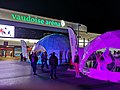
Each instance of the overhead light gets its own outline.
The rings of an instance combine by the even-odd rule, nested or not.
[[[63,20],[61,20],[61,26],[64,27],[65,25],[65,21]]]

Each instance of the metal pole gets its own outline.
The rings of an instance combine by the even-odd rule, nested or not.
[[[78,48],[79,46],[79,36],[80,38],[79,33],[79,28],[80,24],[78,22]]]

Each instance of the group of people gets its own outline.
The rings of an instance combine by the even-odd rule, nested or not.
[[[115,70],[116,72],[120,72],[120,51],[114,51],[113,57],[114,57],[115,66]]]
[[[105,52],[99,52],[92,54],[95,56],[97,63],[97,69],[102,70],[108,70],[107,65],[114,61],[116,66],[116,71],[120,71],[120,52],[118,52],[114,51],[114,54],[111,54],[111,50],[110,52],[109,49],[106,49]],[[48,59],[48,55],[47,52],[43,52],[41,55],[41,62],[42,62],[41,66],[41,70],[44,71],[44,69],[45,65],[48,70],[50,67],[50,77],[51,79],[56,78],[57,78],[56,74],[58,62],[58,59],[56,55],[55,56],[55,52],[53,52],[49,55],[51,55]],[[38,61],[38,57],[36,52],[32,52],[29,56],[29,58],[31,62],[31,67],[32,65],[34,75],[36,75],[36,66]],[[78,52],[76,52],[74,58],[74,66],[76,74],[75,78],[76,77],[77,78],[81,78],[79,68],[79,64],[80,62]],[[49,62],[49,66],[48,64],[47,62]],[[22,55],[21,56],[22,58]]]
[[[110,71],[108,70],[113,71],[114,68],[114,71],[119,72],[120,72],[120,51],[115,51],[115,49],[113,53],[108,49],[110,48],[106,48],[106,50],[104,52],[100,51],[94,52],[91,56],[92,59],[90,59],[95,61],[95,64],[93,63],[94,64],[92,68],[97,68],[99,70],[103,70],[108,71]]]
[[[41,63],[42,61],[41,69],[43,72],[44,68],[45,65],[48,70],[50,67],[50,77],[51,79],[55,78],[56,79],[57,78],[56,74],[58,62],[58,59],[56,55],[55,56],[55,52],[53,52],[49,55],[51,55],[48,60],[48,56],[47,52],[45,52],[41,54]],[[31,52],[33,53],[29,55],[30,61],[31,61],[31,65],[33,69],[33,74],[36,75],[36,67],[38,60],[38,58],[36,52]],[[82,77],[80,75],[79,66],[79,62],[80,62],[78,53],[76,52],[74,59],[74,66],[76,74],[77,75],[74,77],[79,78]],[[49,61],[49,66],[47,62]]]
[[[50,70],[50,77],[51,79],[56,78],[57,78],[56,74],[58,62],[58,58],[56,57],[55,52],[53,52],[49,55],[51,55],[49,59],[48,59],[47,55],[48,57],[47,52],[43,52],[45,53],[42,53],[41,58],[42,65],[41,68],[43,72],[45,64],[48,70],[49,68],[47,62],[47,60],[49,60]],[[36,67],[38,59],[36,52],[31,52],[33,53],[29,55],[29,56],[31,63],[31,67],[32,65],[34,75],[36,75]]]
[[[47,69],[49,69],[47,62],[48,60],[48,56],[47,52],[43,52],[45,53],[42,53],[41,57],[42,67],[41,65],[41,70],[44,71],[44,67],[46,64]]]

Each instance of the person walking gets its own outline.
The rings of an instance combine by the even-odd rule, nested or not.
[[[23,61],[23,55],[24,54],[20,53],[21,60],[19,61]]]
[[[53,52],[50,57],[49,59],[50,69],[50,78],[53,79],[53,74],[54,76],[55,80],[57,78],[56,75],[57,67],[58,63],[58,59],[55,55],[55,52]]]
[[[33,52],[31,52],[30,54],[29,52],[29,57],[31,65],[32,68],[32,58]]]
[[[47,61],[48,61],[48,55],[46,51],[45,50],[44,56],[45,54],[45,64],[47,69],[49,69]]]
[[[36,52],[33,52],[31,55],[30,59],[31,61],[31,67],[32,65],[34,75],[36,75],[36,67],[38,59],[37,54],[36,56]]]

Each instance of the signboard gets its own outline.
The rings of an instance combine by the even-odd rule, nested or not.
[[[43,25],[47,26],[60,27],[64,27],[65,26],[65,22],[62,20],[57,20],[43,17],[35,15],[34,15],[23,13],[18,12],[10,10],[0,9],[0,19],[3,19],[8,20],[21,22],[33,24]]]
[[[24,58],[28,58],[27,47],[27,45],[25,41],[23,40],[21,40],[22,53],[22,54]]]
[[[75,23],[62,20],[60,20],[49,18],[44,17],[30,14],[20,12],[4,9],[0,8],[0,19],[14,21],[26,23],[39,25],[46,26],[54,27],[66,29],[67,29],[69,25],[71,27],[75,30],[78,30],[79,24],[80,23]],[[80,28],[81,31],[83,31],[87,32],[87,29],[85,25],[84,24],[85,28],[81,27]]]
[[[13,26],[5,25],[1,25],[0,23],[0,37],[14,37],[14,33],[15,27]]]
[[[69,38],[71,50],[72,58],[72,64],[74,62],[74,58],[75,54],[77,51],[77,46],[78,48],[77,43],[77,38],[75,34],[73,29],[69,27],[68,28]]]

